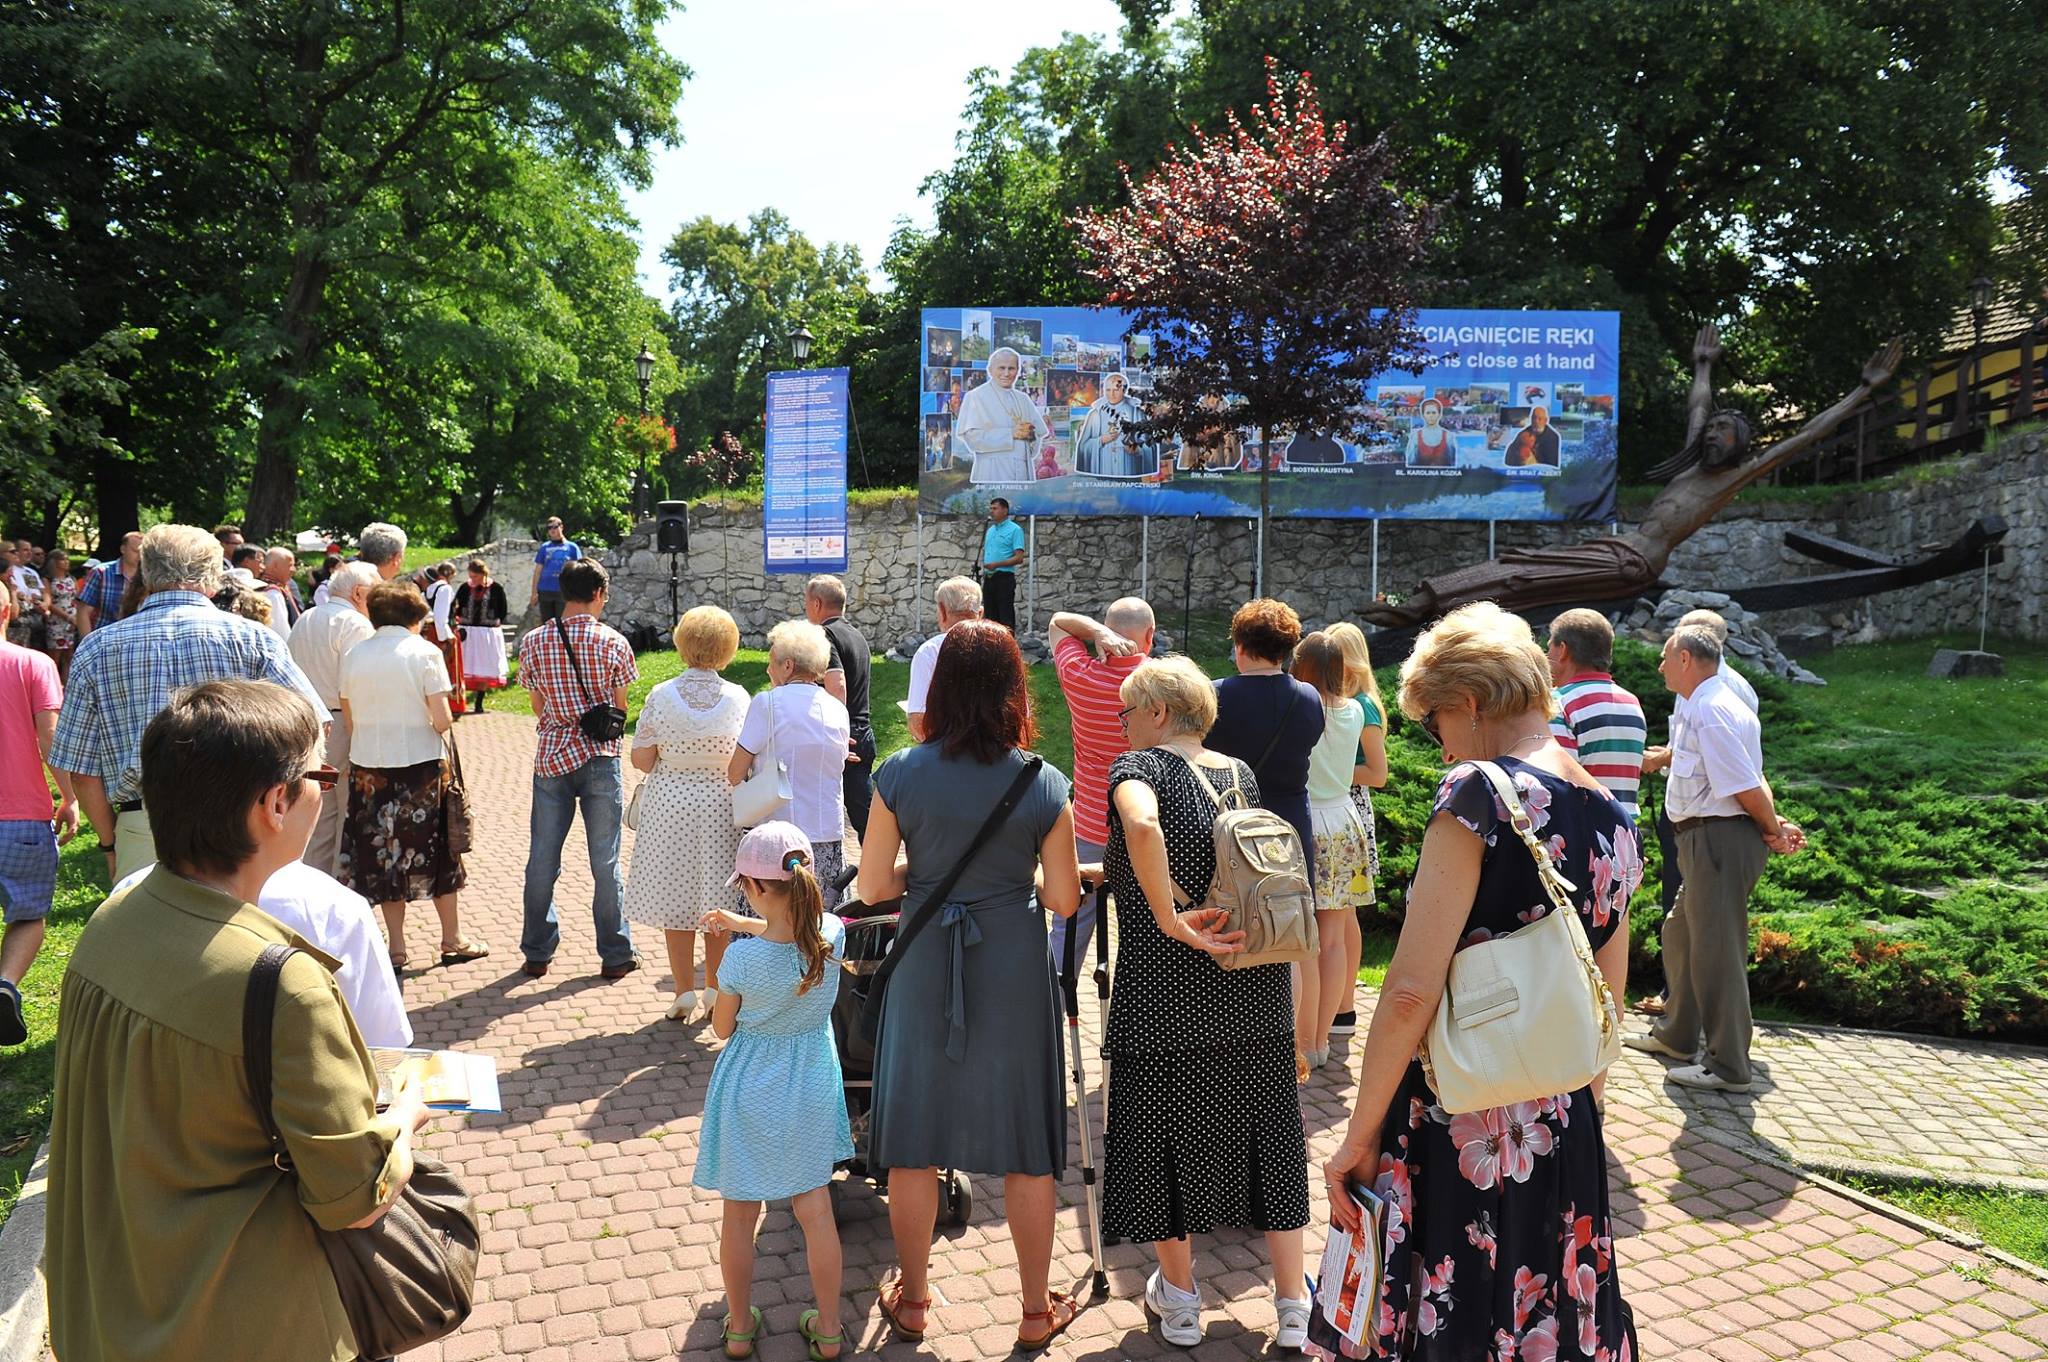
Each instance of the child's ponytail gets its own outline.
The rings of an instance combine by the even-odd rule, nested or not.
[[[794,941],[804,967],[797,991],[800,996],[822,981],[829,956],[829,948],[822,934],[823,898],[820,884],[809,867],[802,852],[792,850],[785,860],[785,868],[790,871],[789,901]]]

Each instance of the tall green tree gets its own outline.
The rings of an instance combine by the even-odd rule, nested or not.
[[[719,223],[706,216],[681,226],[662,253],[671,272],[670,338],[680,370],[680,387],[666,405],[682,452],[707,448],[721,432],[730,432],[748,449],[762,448],[767,372],[794,367],[787,340],[800,321],[814,335],[812,366],[837,366],[859,330],[869,287],[857,248],[833,242],[818,247],[774,209],[763,209],[742,225]],[[665,471],[690,491],[702,483],[677,457]]]
[[[79,0],[94,17],[91,59],[119,105],[145,113],[153,136],[178,153],[245,164],[261,189],[252,202],[232,205],[252,263],[249,294],[227,337],[258,410],[246,519],[251,534],[267,535],[290,522],[302,458],[318,437],[325,364],[332,357],[331,294],[339,282],[406,266],[416,244],[447,240],[437,228],[472,218],[478,187],[504,182],[522,148],[534,144],[607,176],[645,183],[650,145],[675,136],[673,109],[686,70],[656,42],[655,27],[671,6],[662,0],[393,0],[363,4],[332,0]]]

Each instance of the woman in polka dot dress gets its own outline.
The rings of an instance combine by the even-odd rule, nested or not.
[[[1214,911],[1176,912],[1174,889],[1189,903],[1204,897],[1216,870],[1211,828],[1216,804],[1195,782],[1219,793],[1235,785],[1256,805],[1258,789],[1246,764],[1207,750],[1200,741],[1216,717],[1214,689],[1198,667],[1183,657],[1141,664],[1122,685],[1123,717],[1132,749],[1110,767],[1110,836],[1103,867],[1116,905],[1119,956],[1105,1042],[1109,1057],[1109,1095],[1104,1139],[1104,1234],[1156,1245],[1160,1266],[1147,1283],[1146,1300],[1168,1342],[1185,1347],[1200,1341],[1199,1300],[1189,1236],[1228,1226],[1264,1231],[1275,1272],[1279,1347],[1301,1347],[1309,1316],[1301,1231],[1309,1219],[1306,1152],[1295,1082],[1293,1015],[1289,971],[1284,963],[1226,972],[1216,961],[1239,942]]]

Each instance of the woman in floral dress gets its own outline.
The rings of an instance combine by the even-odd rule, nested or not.
[[[1358,1350],[1315,1323],[1309,1351],[1319,1357],[1395,1357],[1426,1362],[1632,1362],[1638,1356],[1631,1315],[1620,1293],[1608,1202],[1600,1098],[1604,1075],[1575,1092],[1476,1113],[1449,1115],[1438,1106],[1416,1053],[1439,1001],[1454,951],[1533,922],[1551,910],[1531,857],[1474,761],[1491,760],[1508,772],[1561,873],[1576,886],[1572,898],[1611,990],[1622,996],[1627,962],[1626,906],[1643,873],[1635,830],[1620,806],[1548,735],[1551,689],[1546,660],[1525,623],[1488,602],[1457,609],[1422,637],[1402,671],[1400,707],[1438,740],[1453,766],[1442,780],[1419,860],[1402,933],[1371,1021],[1351,1130],[1324,1170],[1334,1206],[1349,1182],[1369,1182],[1386,1203],[1385,1264],[1375,1322]]]

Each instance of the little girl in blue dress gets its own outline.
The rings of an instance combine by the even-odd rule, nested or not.
[[[758,919],[718,909],[706,915],[707,930],[736,936],[721,962],[711,1026],[727,1044],[718,1058],[707,1093],[693,1184],[725,1199],[719,1258],[728,1301],[724,1333],[726,1357],[750,1358],[762,1329],[762,1312],[751,1303],[755,1236],[764,1202],[787,1199],[805,1237],[807,1261],[817,1304],[797,1320],[812,1362],[838,1358],[844,1342],[839,1320],[842,1256],[828,1189],[835,1164],[854,1154],[830,1017],[838,989],[845,927],[838,917],[823,913],[822,889],[811,871],[812,850],[802,831],[786,822],[767,822],[748,832],[738,848],[734,876]]]

